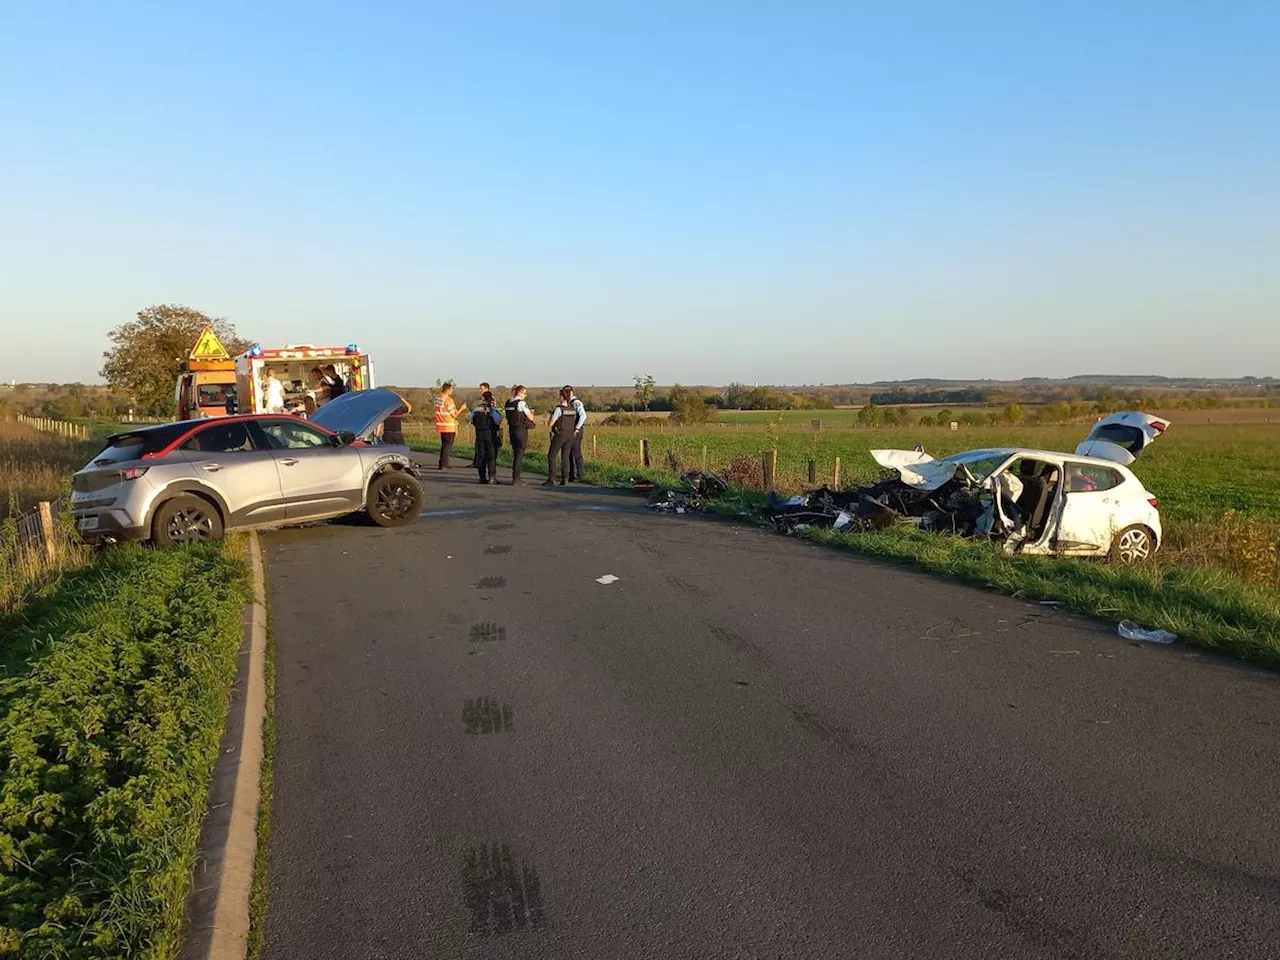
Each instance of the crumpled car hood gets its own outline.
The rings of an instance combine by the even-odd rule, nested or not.
[[[310,421],[334,432],[350,432],[358,438],[366,438],[381,423],[403,403],[402,398],[392,391],[384,389],[372,389],[346,393],[324,404],[309,417]]]
[[[912,450],[883,449],[870,451],[874,460],[883,467],[896,471],[903,483],[924,491],[932,491],[938,489],[954,477],[960,464],[956,462],[938,460],[920,451]]]

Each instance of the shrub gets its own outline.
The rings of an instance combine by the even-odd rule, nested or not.
[[[730,485],[755,490],[764,490],[764,481],[763,466],[759,459],[748,456],[740,455],[733,458],[725,469],[720,474]]]
[[[127,547],[105,552],[92,565],[63,579],[55,593],[32,609],[3,651],[5,671],[0,687],[0,951],[52,957],[168,957],[174,953],[183,918],[184,899],[242,637],[241,612],[247,591],[243,566],[211,548],[159,552]]]

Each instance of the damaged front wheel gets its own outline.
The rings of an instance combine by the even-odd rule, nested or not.
[[[1154,550],[1154,542],[1150,530],[1140,525],[1132,525],[1121,531],[1114,539],[1111,552],[1111,560],[1128,565],[1140,563],[1150,558]]]

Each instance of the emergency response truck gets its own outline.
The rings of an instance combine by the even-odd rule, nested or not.
[[[343,382],[346,391],[359,391],[375,388],[373,368],[370,358],[353,343],[343,347],[330,347],[299,344],[276,349],[255,346],[235,358],[234,364],[239,413],[267,413],[263,392],[267,368],[271,368],[284,388],[286,410],[304,415],[323,403],[327,398],[314,370],[332,364]]]
[[[235,405],[236,385],[236,364],[220,342],[211,328],[205,328],[186,360],[182,362],[175,389],[175,420],[183,420],[223,416]]]

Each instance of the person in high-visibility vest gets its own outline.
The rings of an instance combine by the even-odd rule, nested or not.
[[[452,397],[454,386],[452,382],[447,382],[442,385],[434,403],[434,413],[435,425],[441,444],[438,469],[445,470],[450,466],[449,458],[457,433],[457,418],[466,412],[467,408],[465,402],[459,409]]]

